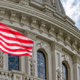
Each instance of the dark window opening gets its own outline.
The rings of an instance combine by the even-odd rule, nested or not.
[[[9,71],[14,70],[19,70],[19,57],[17,56],[9,55],[8,53],[8,69]]]
[[[37,54],[37,61],[38,73],[38,77],[45,79],[46,79],[46,59],[44,54],[40,51],[38,51]]]

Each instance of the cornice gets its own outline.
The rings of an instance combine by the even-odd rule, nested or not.
[[[55,42],[57,44],[61,45],[63,48],[61,49],[66,52],[68,51],[68,53],[70,53],[71,55],[78,54],[78,50],[75,49],[74,50],[70,48],[67,48],[67,46],[64,44],[59,43],[61,40],[58,38],[59,40],[56,40],[56,39],[58,36],[57,37],[54,37],[54,39],[52,37],[53,37],[53,34],[51,34],[52,35],[52,37],[49,37],[49,36],[45,36],[44,35],[37,32],[34,32],[34,30],[27,30],[26,29],[22,27],[22,28],[20,28],[16,26],[14,27],[14,26],[10,26],[10,24],[8,26],[13,28],[24,34],[26,36],[32,39],[32,40],[36,41],[37,39],[36,39],[36,36],[37,38],[40,38],[46,41],[47,41],[54,46],[54,44],[51,43],[52,41],[53,43]],[[70,40],[70,37],[68,36],[68,39],[67,40]],[[70,47],[72,46],[69,44],[69,45],[67,44]],[[57,47],[52,50],[57,49]],[[58,52],[61,47],[59,47]],[[52,31],[55,31],[55,29],[52,30]],[[62,35],[62,33],[59,34],[59,35]],[[65,35],[65,36],[67,36]],[[63,42],[64,43],[64,42]],[[76,43],[77,44],[77,43]],[[61,50],[60,50],[61,51]],[[75,51],[74,51],[75,50]],[[76,52],[75,52],[76,51]]]
[[[71,45],[69,45],[73,50],[73,46],[71,42],[70,44],[71,37],[71,35],[74,39],[75,37],[77,42],[78,40],[77,44],[74,44],[76,45],[74,46],[79,45],[78,48],[79,50],[80,46],[80,45],[78,43],[80,40],[80,33],[76,30],[70,26],[66,24],[67,20],[66,22],[58,20],[58,19],[51,17],[43,13],[42,12],[28,6],[25,8],[25,6],[22,6],[17,4],[17,5],[13,3],[9,3],[6,1],[7,2],[1,1],[0,2],[0,13],[1,17],[0,15],[1,20],[6,18],[5,17],[4,15],[6,14],[7,16],[6,10],[8,13],[9,18],[6,19],[8,20],[12,23],[11,24],[14,22],[16,22],[23,26],[23,25],[27,25],[25,21],[29,21],[28,17],[32,18],[31,19],[31,22],[30,23],[28,22],[30,29],[33,30],[35,29],[39,31],[40,33],[37,35],[44,37],[41,33],[43,32],[44,33],[48,34],[48,37],[45,36],[45,39],[46,37],[49,41],[53,41],[53,37],[52,39],[53,36],[58,42],[61,41],[60,37],[63,36],[64,32],[66,32],[70,38],[69,38],[65,40],[63,38],[63,42],[67,42]],[[37,22],[39,21],[41,22],[39,27],[38,25],[40,24],[37,25]],[[49,29],[46,33],[45,29],[46,29],[49,28]],[[16,16],[17,18],[19,19],[15,20]],[[49,25],[48,27],[46,26]],[[52,34],[54,33],[55,35]],[[49,38],[50,37],[52,38]]]
[[[75,37],[80,37],[80,35],[79,31],[77,31],[72,25],[72,27],[66,24],[65,23],[67,22],[63,22],[58,20],[46,15],[47,14],[44,14],[40,11],[38,11],[32,8],[28,7],[25,8],[24,6],[18,5],[15,4],[2,1],[0,1],[0,7],[3,8],[15,11],[19,13],[23,13],[31,16],[34,16],[45,21],[54,25],[65,30],[70,33],[72,33],[73,36],[73,33]]]

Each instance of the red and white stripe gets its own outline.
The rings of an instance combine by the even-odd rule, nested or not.
[[[0,24],[0,51],[1,49],[4,53],[11,54],[17,56],[28,56],[32,57],[32,52],[33,44],[33,40],[32,40],[20,33],[13,29],[12,29],[5,25],[1,23]]]

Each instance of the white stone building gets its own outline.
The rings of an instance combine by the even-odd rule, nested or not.
[[[66,15],[60,0],[0,0],[0,22],[1,22],[14,29],[20,32],[26,36],[34,40],[33,55],[33,57],[32,58],[27,56],[17,57],[12,56],[7,54],[5,54],[0,51],[0,80],[80,80],[80,32],[75,26],[75,22],[73,21]]]

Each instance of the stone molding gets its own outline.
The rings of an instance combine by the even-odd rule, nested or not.
[[[40,10],[43,10],[44,8],[44,2],[42,2],[35,0],[30,0],[29,5],[30,3],[30,6],[34,7]]]
[[[42,49],[48,54],[46,55],[49,55],[49,51],[47,45],[45,43],[41,42],[40,42],[36,44],[37,50]]]
[[[62,52],[62,48],[64,47],[60,44],[54,41],[55,42],[51,42],[51,49],[52,51],[57,50],[61,52]]]
[[[59,23],[59,22],[58,22]],[[66,26],[66,25],[65,25]],[[66,28],[66,27],[65,28]]]
[[[59,22],[57,22],[58,23],[61,25],[62,24],[61,21],[55,19],[56,21],[54,23],[56,23],[56,21],[59,21]],[[71,28],[71,27],[67,27],[66,24],[62,26],[66,26],[65,28]],[[0,1],[0,3],[5,4],[3,1]],[[30,9],[28,10],[30,13],[31,7],[28,7]],[[54,20],[52,20],[52,18],[50,17],[50,20],[49,21],[51,21],[51,20],[54,21]],[[7,2],[6,2],[6,5],[9,5],[9,3],[7,4]],[[14,6],[12,4],[10,4],[11,6]],[[74,29],[77,30],[73,27],[73,31]],[[20,5],[17,6],[18,8]],[[48,15],[46,18],[49,17]],[[40,11],[37,11],[41,13]],[[39,15],[36,13],[36,15]],[[45,15],[43,15],[43,18]],[[16,8],[16,5],[15,5]],[[27,7],[26,8],[27,9]],[[35,9],[34,10],[35,11]],[[80,32],[78,31],[78,32]],[[3,2],[3,3],[2,2]],[[6,6],[7,7],[7,6]],[[19,8],[18,9],[19,9]],[[25,9],[24,10],[25,10]],[[35,12],[34,13],[35,13]],[[69,29],[70,30],[70,29]],[[71,31],[72,32],[72,31]]]

